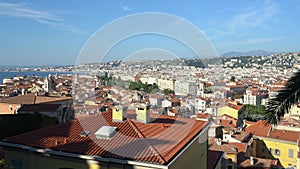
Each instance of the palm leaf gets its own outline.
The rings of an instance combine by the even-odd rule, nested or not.
[[[266,105],[266,109],[264,113],[264,118],[266,122],[272,124],[277,125],[278,123],[284,115],[289,113],[291,106],[298,103],[300,99],[300,71],[299,71],[293,75],[288,81],[284,89],[280,91],[279,92],[277,96],[269,100]]]

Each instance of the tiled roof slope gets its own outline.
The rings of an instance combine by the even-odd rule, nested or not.
[[[262,120],[261,120],[246,128],[247,133],[248,132],[250,132],[254,135],[263,137],[268,138],[282,140],[286,141],[297,142],[297,138],[298,140],[300,136],[300,132],[298,131],[294,131],[278,129],[271,129],[271,125]]]
[[[126,160],[131,160],[161,164],[167,164],[196,136],[209,124],[206,122],[180,118],[176,117],[172,117],[165,115],[151,115],[152,122],[146,124],[133,120],[127,120],[123,122],[112,122],[111,115],[111,110],[87,117],[80,117],[76,120],[70,122],[49,127],[42,129],[7,138],[5,141],[12,143],[21,144],[37,148],[50,149],[59,151],[76,153],[81,154]],[[107,126],[107,125],[117,127],[117,133],[110,139],[97,139],[94,133],[102,126]],[[82,131],[89,131],[90,133],[88,137],[79,136]]]
[[[1,100],[0,99],[0,103],[17,104],[34,104],[34,100],[35,94],[33,93],[29,93],[31,94],[17,96],[8,98],[5,98]],[[43,103],[56,102],[61,101],[73,99],[71,97],[67,97],[49,96],[39,95],[36,97],[35,104]]]

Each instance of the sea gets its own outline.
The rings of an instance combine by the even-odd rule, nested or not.
[[[0,84],[2,83],[4,78],[11,78],[17,76],[39,76],[44,78],[50,74],[52,75],[57,74],[73,74],[73,72],[49,72],[45,71],[47,72],[35,71],[22,71],[24,72],[18,71],[20,72],[12,71],[0,71]]]

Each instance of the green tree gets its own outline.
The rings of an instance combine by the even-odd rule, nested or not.
[[[269,100],[266,105],[266,110],[264,113],[264,118],[268,123],[272,124],[277,125],[284,115],[285,114],[287,114],[290,110],[292,105],[299,103],[300,95],[300,71],[299,71],[293,75],[288,81],[286,84],[284,89],[280,91],[278,95],[275,97]]]
[[[175,94],[173,90],[169,89],[164,89],[163,92],[165,95],[170,94]]]
[[[231,76],[230,80],[231,82],[235,82],[235,76]]]
[[[243,115],[244,113],[244,118],[251,121],[256,121],[263,118],[263,115],[265,110],[265,106],[261,105],[256,106],[252,105],[245,105],[245,109]]]

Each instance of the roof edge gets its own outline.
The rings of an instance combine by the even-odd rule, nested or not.
[[[181,154],[187,150],[187,148],[189,148],[192,144],[193,143],[197,140],[200,136],[201,135],[205,132],[209,130],[209,129],[212,124],[212,122],[208,122],[210,123],[207,123],[205,127],[200,131],[200,133],[195,136],[192,141],[191,141],[185,146],[184,147],[169,163],[167,166],[168,166],[168,167],[172,164],[179,158]]]
[[[147,167],[151,167],[161,169],[168,169],[168,166],[165,165],[148,163],[136,161],[127,160],[123,160],[112,158],[106,158],[98,156],[92,156],[79,154],[67,152],[57,151],[49,149],[41,149],[28,146],[20,144],[11,143],[3,141],[0,141],[0,146],[15,148],[29,151],[33,152],[40,153],[44,154],[45,153],[49,154],[62,156],[76,158],[86,160],[92,160],[106,162],[112,162],[122,164],[137,165]]]

